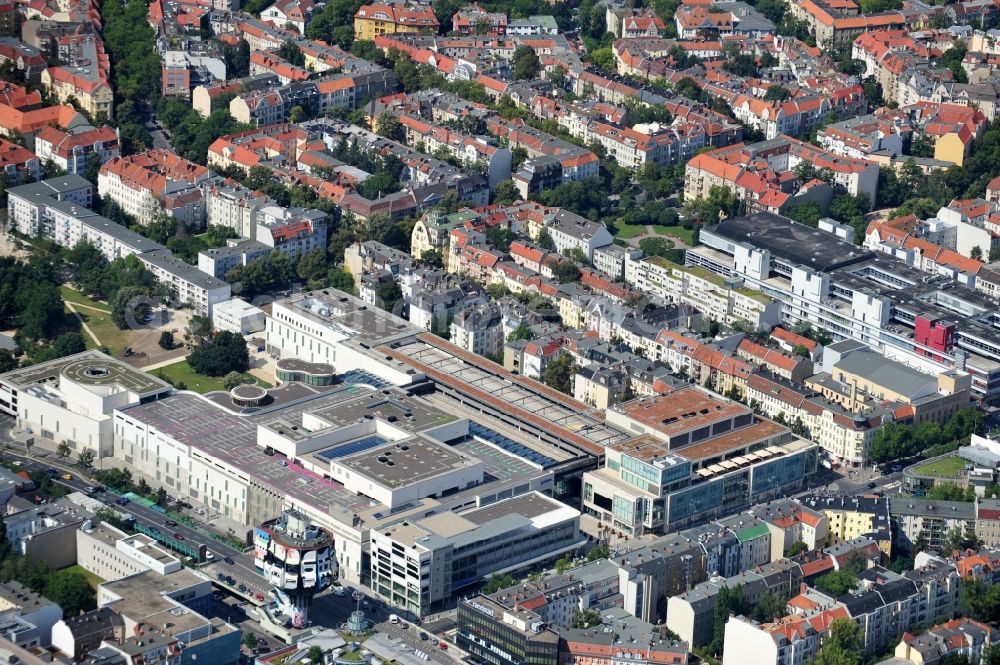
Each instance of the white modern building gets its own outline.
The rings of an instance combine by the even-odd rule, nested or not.
[[[213,309],[212,319],[214,328],[223,331],[233,332],[243,336],[264,331],[266,324],[267,315],[263,310],[239,298],[233,298],[227,301],[217,304]]]
[[[372,588],[392,604],[416,615],[426,614],[435,604],[450,598],[453,593],[476,583],[488,575],[519,570],[560,556],[581,546],[584,542],[579,533],[579,511],[536,492],[459,513],[444,513],[371,531],[371,570]]]
[[[89,351],[9,372],[0,376],[0,412],[14,417],[18,429],[59,443],[67,442],[73,451],[92,450],[98,460],[113,455],[113,410],[132,404],[159,399],[173,391],[172,386],[150,374],[135,369],[96,350]]]

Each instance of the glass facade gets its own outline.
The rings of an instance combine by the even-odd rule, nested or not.
[[[499,608],[493,609],[475,599],[467,602],[460,602],[458,606],[458,629],[456,640],[459,647],[473,656],[478,661],[492,665],[557,665],[559,637],[551,631],[545,630],[537,632],[523,630],[503,622],[502,612]],[[469,602],[475,602],[484,608],[488,614],[471,607]]]
[[[668,503],[668,518],[670,522],[674,522],[686,519],[709,510],[715,509],[722,505],[723,487],[722,482],[705,482],[679,491],[667,497]]]
[[[755,466],[752,470],[752,496],[756,497],[760,494],[774,490],[795,482],[803,478],[805,473],[805,458],[802,454],[793,456],[781,458]]]

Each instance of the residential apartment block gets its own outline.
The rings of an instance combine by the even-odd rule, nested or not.
[[[205,167],[190,162],[165,149],[154,149],[144,153],[111,159],[100,168],[98,179],[98,189],[101,196],[112,200],[143,225],[153,221],[157,214],[165,213],[194,228],[203,227],[205,218],[203,196],[199,185],[209,178],[209,170]]]

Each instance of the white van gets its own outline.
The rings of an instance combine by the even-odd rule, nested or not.
[[[397,614],[390,614],[389,619],[391,624],[399,624],[400,620]]]

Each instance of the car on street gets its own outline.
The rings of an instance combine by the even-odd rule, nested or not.
[[[223,559],[225,563],[230,565],[234,565],[234,561],[231,557],[227,556],[226,555]]]
[[[51,477],[56,477],[59,475],[59,471],[54,468],[50,467],[46,469],[46,473]]]
[[[447,644],[443,641],[439,643],[439,649],[443,651],[447,650]]]
[[[175,520],[169,519],[165,521],[165,525],[171,527],[176,527],[178,523]]]
[[[877,486],[875,482],[869,482],[867,486],[869,489],[873,489]]]
[[[98,487],[92,486],[87,486],[83,488],[84,492],[89,495],[93,495],[98,493],[101,491]]]
[[[405,622],[403,622],[400,624],[400,628],[403,629],[407,629],[409,628],[409,624]]]
[[[122,497],[118,499],[117,498],[116,502],[118,505],[123,506],[127,505],[130,501],[127,497]]]
[[[177,532],[173,533],[173,538],[179,541],[183,541],[184,540],[184,536],[180,532]]]

